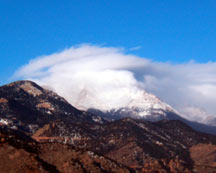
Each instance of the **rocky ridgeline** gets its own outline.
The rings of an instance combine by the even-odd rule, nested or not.
[[[19,81],[0,87],[0,124],[4,124],[13,129],[17,129],[22,130],[26,132],[33,133],[37,130],[42,127],[46,124],[56,120],[62,121],[70,123],[74,122],[79,123],[87,122],[90,123],[103,123],[103,120],[98,116],[82,111],[78,110],[72,106],[63,98],[51,91],[44,89],[36,84],[32,82],[28,81]]]

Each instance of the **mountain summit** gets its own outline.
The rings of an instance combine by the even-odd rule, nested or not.
[[[94,113],[98,113],[103,116],[108,118],[109,117],[115,119],[117,119],[125,117],[131,117],[140,119],[144,119],[152,121],[156,121],[164,119],[177,119],[176,117],[179,113],[173,108],[169,105],[159,99],[158,97],[143,90],[133,90],[125,92],[124,98],[126,98],[121,103],[121,98],[114,98],[112,99],[115,104],[116,101],[116,105],[108,102],[107,104],[103,104],[103,101],[100,101],[100,98],[96,97],[95,96],[94,94],[87,90],[82,90],[79,95],[78,99],[77,100],[74,104],[74,106],[80,109],[88,111]],[[173,117],[169,116],[172,114]]]

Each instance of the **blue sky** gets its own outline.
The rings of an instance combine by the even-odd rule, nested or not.
[[[176,63],[183,63],[192,60],[203,63],[210,61],[215,61],[216,55],[216,0],[144,0],[128,1],[118,0],[58,0],[49,1],[43,0],[0,0],[0,69],[0,84],[7,83],[10,76],[21,66],[25,64],[30,60],[41,55],[45,55],[60,51],[66,48],[76,45],[84,43],[116,47],[123,47],[130,53],[156,61]],[[129,50],[135,47],[141,47],[137,50]]]

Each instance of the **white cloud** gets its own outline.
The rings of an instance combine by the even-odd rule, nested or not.
[[[104,47],[88,45],[82,45],[77,47],[73,47],[54,54],[41,56],[31,61],[19,69],[15,74],[15,78],[29,79],[33,80],[43,85],[50,85],[54,90],[67,99],[74,105],[82,103],[89,107],[99,104],[107,108],[123,106],[129,102],[129,94],[135,91],[144,89],[153,93],[182,113],[185,106],[189,110],[187,105],[203,107],[208,113],[216,115],[216,109],[214,104],[216,101],[216,62],[203,63],[203,64],[192,61],[184,64],[173,64],[157,62],[153,62],[146,58],[142,58],[134,55],[125,54],[123,49],[110,47]],[[85,96],[89,98],[88,102],[81,99]],[[196,118],[194,115],[192,119]]]
[[[136,51],[142,49],[142,46],[136,46],[129,49],[131,51]]]

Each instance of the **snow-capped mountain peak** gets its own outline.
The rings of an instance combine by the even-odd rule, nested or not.
[[[148,115],[153,112],[157,113],[157,112],[161,114],[164,112],[162,111],[167,111],[176,112],[172,107],[167,104],[163,102],[157,97],[154,95],[143,91],[140,95],[130,101],[130,103],[125,107],[131,108],[129,109],[134,109],[139,108],[140,110],[139,115],[142,116]]]
[[[77,100],[75,103],[75,107],[80,108],[78,109],[88,110],[91,112],[99,111],[107,116],[110,116],[115,119],[115,118],[126,117],[126,116],[146,119],[154,121],[162,119],[168,119],[167,114],[168,113],[179,114],[175,109],[170,106],[159,99],[158,97],[143,90],[133,90],[125,92],[124,93],[124,99],[122,99],[122,98],[118,100],[118,95],[117,98],[109,99],[113,101],[111,102],[117,104],[111,104],[108,102],[103,103],[105,102],[100,97],[96,97],[93,93],[86,89],[81,91]]]

